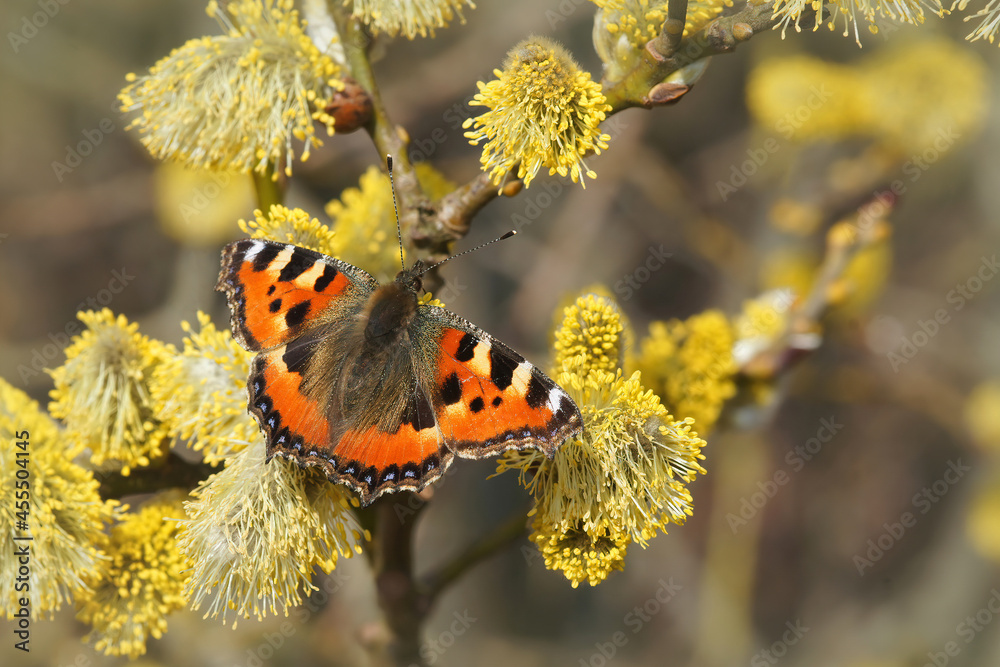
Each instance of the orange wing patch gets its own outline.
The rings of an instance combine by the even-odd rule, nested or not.
[[[421,389],[417,387],[411,395],[395,431],[391,433],[382,431],[376,426],[360,430],[347,430],[333,449],[335,457],[329,475],[332,479],[345,482],[360,494],[362,503],[366,504],[385,490],[409,489],[418,490],[441,476],[453,459],[453,453],[443,446],[430,403]]]
[[[454,454],[442,446],[435,426],[419,429],[414,424],[402,423],[395,433],[384,433],[374,427],[363,431],[347,431],[334,448],[337,461],[330,477],[347,483],[361,495],[361,502],[365,505],[386,489],[404,489],[417,490],[440,477],[450,464]]]
[[[288,342],[302,332],[314,318],[326,308],[333,299],[344,295],[354,283],[348,276],[326,261],[323,255],[303,248],[259,240],[244,240],[230,244],[224,251],[222,268],[217,288],[226,292],[232,314],[232,328],[239,342],[251,352],[269,349]]]
[[[442,331],[436,375],[435,415],[447,445],[463,458],[483,458],[515,447],[534,446],[550,456],[566,437],[582,427],[582,417],[569,396],[550,379],[516,353],[499,343],[463,330],[448,328]]]
[[[334,448],[336,455],[347,460],[353,460],[377,470],[385,470],[392,466],[401,467],[408,463],[419,463],[429,456],[437,453],[439,445],[437,432],[433,429],[416,430],[410,424],[402,424],[396,433],[384,433],[373,427],[363,431],[347,431]]]
[[[373,426],[362,431],[346,430],[336,443],[328,416],[320,403],[309,398],[302,392],[302,380],[316,343],[316,339],[295,341],[255,357],[248,384],[251,410],[266,434],[268,457],[276,455],[297,461],[301,466],[319,466],[332,481],[345,483],[358,493],[363,504],[367,504],[385,489],[419,489],[439,477],[452,461],[453,454],[442,446],[430,404],[419,390],[413,395],[396,431],[388,434]]]
[[[306,397],[301,390],[304,369],[309,351],[300,347],[285,345],[259,355],[254,359],[248,383],[249,407],[266,435],[268,457],[278,454],[286,456],[312,454],[318,456],[324,451],[329,451],[329,423],[320,404]]]

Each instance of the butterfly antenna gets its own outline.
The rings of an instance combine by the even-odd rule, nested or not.
[[[472,253],[492,244],[509,238],[517,234],[517,230],[511,230],[495,239],[447,258],[431,266],[427,267],[417,275],[422,275],[446,262],[466,254]]]
[[[401,266],[405,271],[405,266],[403,254],[403,246],[401,236],[401,231],[396,200],[393,177],[393,163],[391,155],[387,155],[386,159],[388,175],[390,180],[390,187],[392,195],[394,210],[397,226],[397,234],[399,245]]]

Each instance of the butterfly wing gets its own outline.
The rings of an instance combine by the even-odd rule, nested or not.
[[[349,485],[366,505],[386,491],[419,490],[440,477],[456,455],[478,459],[511,449],[534,446],[550,456],[564,439],[583,428],[579,409],[562,389],[518,354],[467,321],[441,308],[420,305],[405,335],[392,344],[374,345],[364,340],[364,323],[372,303],[379,300],[377,281],[355,266],[299,247],[259,240],[242,240],[226,246],[218,288],[227,294],[235,338],[249,350],[259,352],[252,362],[248,385],[249,408],[266,436],[268,457],[276,455],[321,468],[331,480]]]
[[[272,349],[289,342],[317,323],[322,314],[339,305],[356,305],[379,286],[375,279],[358,267],[301,247],[256,239],[245,239],[227,245],[223,252],[222,267],[216,289],[225,292],[231,312],[231,322],[234,336],[243,347],[252,352]]]
[[[350,410],[342,414],[330,395],[308,390],[306,378],[322,347],[339,341],[308,335],[259,355],[253,361],[248,388],[251,409],[265,433],[268,444],[268,457],[276,455],[294,460],[304,467],[313,466],[321,468],[330,480],[345,484],[357,492],[364,506],[386,491],[418,490],[440,477],[452,461],[453,453],[443,445],[429,401],[420,387],[404,390],[376,407],[384,417],[373,422]]]
[[[444,444],[428,399],[419,386],[401,393],[405,400],[403,411],[381,423],[369,424],[349,419],[346,428],[336,440],[323,466],[330,478],[346,484],[357,492],[362,503],[366,505],[383,493],[404,490],[418,491],[439,478],[451,464],[454,455]]]
[[[442,444],[428,399],[414,380],[408,348],[399,345],[383,350],[386,354],[351,360],[357,347],[355,324],[379,284],[366,272],[350,264],[297,246],[250,239],[232,243],[225,247],[217,289],[226,293],[231,311],[234,336],[247,350],[260,352],[252,361],[248,384],[249,411],[254,415],[266,437],[268,458],[277,455],[297,461],[302,467],[317,466],[332,480],[352,487],[365,505],[386,490],[419,489],[438,478],[454,457]],[[348,405],[337,398],[347,393]]]
[[[563,440],[582,429],[582,416],[571,398],[547,376],[515,352],[470,323],[443,308],[420,306],[403,342],[374,350],[364,355],[380,373],[351,371],[343,373],[342,381],[352,377],[366,382],[360,406],[348,406],[330,421],[330,444],[295,454],[304,465],[321,465],[330,478],[347,484],[357,492],[365,505],[387,491],[420,490],[441,476],[455,457],[484,458],[510,449],[537,448],[551,456]],[[338,400],[327,401],[337,407]]]
[[[422,331],[416,335],[414,361],[419,381],[430,399],[438,429],[446,447],[462,458],[484,458],[512,449],[535,448],[551,457],[558,446],[568,437],[582,430],[583,421],[579,409],[567,393],[540,370],[525,360],[522,356],[471,323],[442,308],[423,305],[414,326]]]

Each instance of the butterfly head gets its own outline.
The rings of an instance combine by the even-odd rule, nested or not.
[[[421,260],[417,260],[411,268],[401,270],[395,277],[394,283],[417,294],[422,291],[422,275],[426,272],[426,268],[424,264]]]
[[[403,268],[396,276],[394,284],[404,287],[417,295],[422,289],[422,281],[420,276],[434,269],[442,264],[455,258],[478,250],[498,241],[507,239],[518,233],[513,229],[493,240],[452,256],[446,258],[430,266],[425,265],[421,260],[417,260],[410,269],[406,269],[404,264],[403,243],[393,178],[393,161],[391,155],[386,155],[386,167],[389,178],[397,229],[397,234],[400,251],[400,261]]]

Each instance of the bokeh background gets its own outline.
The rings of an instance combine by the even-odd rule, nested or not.
[[[931,17],[924,26],[885,26],[860,49],[849,39],[828,30],[763,34],[714,61],[694,90],[673,107],[622,112],[607,123],[612,147],[587,163],[599,174],[586,188],[545,176],[516,197],[495,200],[477,218],[458,251],[520,226],[520,236],[448,265],[449,306],[539,363],[547,360],[554,308],[569,294],[599,282],[611,289],[635,327],[716,308],[735,316],[744,301],[782,285],[805,289],[823,254],[825,229],[837,217],[898,178],[906,187],[890,217],[893,236],[854,270],[850,294],[827,316],[822,346],[777,380],[769,407],[728,415],[709,438],[705,474],[693,486],[695,516],[627,556],[626,566],[599,586],[572,589],[560,573],[548,571],[527,539],[480,565],[439,601],[425,633],[437,665],[781,665],[889,667],[1000,665],[1000,599],[1000,330],[995,259],[1000,238],[1000,49],[963,40],[970,24]],[[250,185],[236,176],[222,195],[151,161],[114,103],[127,73],[143,70],[186,39],[219,31],[200,2],[68,1],[26,41],[0,50],[0,375],[44,403],[52,380],[38,369],[61,364],[65,326],[89,298],[140,322],[144,333],[176,344],[198,308],[227,322],[224,299],[213,291],[221,244],[240,235],[235,219],[253,215]],[[456,183],[477,175],[479,151],[464,140],[459,121],[474,113],[466,104],[511,46],[531,33],[555,38],[599,79],[600,65],[591,43],[593,6],[586,2],[483,2],[433,39],[382,41],[376,70],[387,106],[424,156]],[[338,566],[329,597],[284,639],[277,619],[241,622],[235,630],[187,611],[173,615],[168,632],[137,665],[363,665],[380,620],[365,560],[355,558]],[[460,461],[438,490],[418,529],[417,570],[458,551],[530,501],[513,474],[490,479],[493,463]],[[366,136],[337,134],[296,169],[287,201],[324,219],[323,206],[380,159]],[[0,660],[11,665],[113,665],[127,660],[102,656],[79,641],[87,629],[66,608],[52,620],[32,624],[32,653],[15,652],[7,629]],[[834,92],[789,134],[779,120],[802,109],[773,92],[804,76]],[[635,290],[614,289],[661,246],[671,258]],[[35,2],[3,3],[4,33],[20,31]],[[944,130],[947,145],[915,140],[914,124]],[[736,172],[763,149],[767,157],[729,193]],[[82,141],[93,146],[74,167],[66,153]],[[798,446],[815,449],[800,465],[788,459]],[[927,324],[940,308],[949,316],[931,335]],[[824,423],[836,432],[817,446]],[[906,342],[916,351],[894,362]]]

